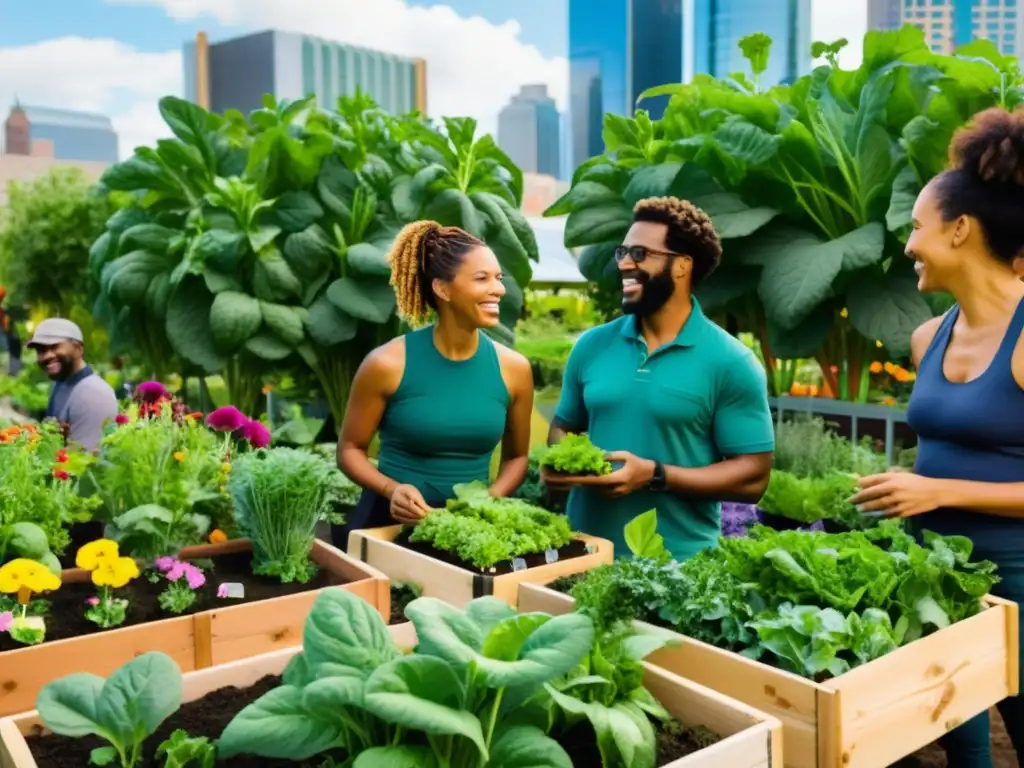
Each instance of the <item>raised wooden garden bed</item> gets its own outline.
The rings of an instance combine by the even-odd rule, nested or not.
[[[679,721],[688,727],[703,726],[723,737],[721,741],[696,753],[665,764],[664,768],[763,768],[778,764],[781,755],[781,727],[778,721],[729,698],[664,670],[647,665],[645,685]],[[298,648],[290,648],[204,670],[190,672],[184,676],[183,699],[186,704],[171,720],[188,715],[188,702],[196,702],[210,694],[228,698],[221,689],[228,687],[243,689],[259,684],[259,690],[246,697],[244,692],[230,691],[232,701],[218,710],[218,723],[205,721],[206,731],[190,728],[191,735],[205,735],[213,739],[240,708],[267,689],[267,676],[279,676]],[[26,738],[46,734],[35,710],[0,720],[0,768],[38,768]],[[396,625],[390,629],[393,638],[400,644],[408,643],[410,625]],[[187,727],[179,721],[176,727]]]
[[[389,582],[382,573],[319,540],[315,542],[310,558],[321,568],[320,580],[309,584],[302,591],[281,589],[282,596],[236,604],[224,599],[210,610],[107,630],[97,628],[91,633],[0,652],[0,716],[31,710],[40,689],[49,682],[75,672],[88,672],[106,676],[133,657],[148,651],[163,651],[185,672],[259,655],[281,648],[300,645],[304,622],[320,589],[338,585],[372,604],[387,621],[390,614]],[[234,540],[220,544],[196,546],[182,551],[182,559],[197,560],[237,555],[252,551],[247,540]],[[79,569],[64,570],[62,591],[70,585],[81,584],[85,595],[90,574]],[[59,616],[52,616],[48,622],[58,622]]]
[[[348,554],[385,573],[392,581],[419,585],[423,596],[439,598],[457,607],[463,607],[475,598],[488,595],[498,598],[515,607],[518,596],[518,585],[527,582],[546,583],[563,576],[584,572],[613,560],[613,544],[609,541],[581,534],[569,548],[571,556],[546,564],[543,555],[539,556],[541,563],[521,570],[501,572],[483,572],[468,565],[458,565],[453,558],[441,559],[396,542],[404,527],[397,525],[381,528],[353,531],[349,534]]]
[[[1017,604],[988,595],[988,610],[821,684],[680,635],[680,644],[649,656],[650,663],[707,686],[782,721],[784,732],[784,765],[788,768],[882,768],[926,745],[963,722],[1018,691],[1018,609]],[[520,585],[519,610],[560,614],[573,610],[573,598],[536,584]]]

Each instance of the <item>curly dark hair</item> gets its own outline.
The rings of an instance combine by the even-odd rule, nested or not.
[[[693,262],[691,285],[696,286],[715,270],[720,262],[722,251],[721,242],[709,216],[702,210],[688,201],[669,196],[645,198],[637,202],[633,210],[635,222],[661,223],[667,225],[666,248],[673,252],[689,256]]]
[[[481,240],[457,227],[445,227],[433,221],[418,221],[406,225],[395,239],[389,254],[391,269],[390,283],[395,288],[398,314],[414,326],[419,325],[426,321],[431,309],[436,310],[437,306],[432,284],[435,279],[451,281],[468,251],[483,244]]]
[[[991,252],[1000,261],[1011,264],[1024,248],[1024,171],[1024,108],[1010,112],[1001,108],[990,108],[976,115],[973,120],[955,134],[949,148],[949,168],[934,180],[941,215],[946,222],[962,216],[970,216],[978,221]]]

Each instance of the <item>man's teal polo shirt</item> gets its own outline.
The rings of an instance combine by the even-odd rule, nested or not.
[[[728,457],[774,450],[774,431],[768,404],[765,370],[750,349],[705,317],[695,299],[692,314],[675,340],[649,354],[635,317],[628,315],[585,332],[576,342],[567,362],[556,417],[562,424],[588,432],[593,443],[606,451],[627,451],[639,457],[686,468],[705,467]],[[670,493],[641,490],[620,499],[610,499],[589,488],[572,489],[566,514],[575,529],[613,541],[617,555],[628,555],[622,527],[637,515],[656,507],[659,530],[672,554],[680,561],[717,544],[721,522],[720,501]]]

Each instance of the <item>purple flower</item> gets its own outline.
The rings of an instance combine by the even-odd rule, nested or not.
[[[228,405],[217,409],[210,413],[206,420],[207,425],[216,431],[225,432],[234,432],[244,427],[249,421],[236,407]]]
[[[163,399],[171,399],[170,393],[159,381],[148,381],[139,384],[135,391],[135,397],[143,402],[150,403],[155,403]]]
[[[255,420],[250,420],[241,428],[241,436],[257,449],[266,447],[271,442],[271,433],[262,422]]]
[[[193,590],[199,589],[201,587],[205,584],[205,577],[201,569],[194,566],[190,565],[185,574],[189,588]]]
[[[220,599],[225,599],[229,597],[228,586],[226,583],[223,583],[218,586],[217,593],[217,597]]]
[[[176,558],[172,556],[163,556],[156,559],[154,563],[155,567],[162,573],[168,573],[175,565],[178,562]]]
[[[0,632],[5,632],[9,630],[13,623],[14,618],[12,612],[2,612],[0,615]]]

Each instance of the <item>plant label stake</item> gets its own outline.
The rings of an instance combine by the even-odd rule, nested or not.
[[[513,572],[516,572],[527,569],[527,565],[526,560],[520,557],[517,557],[512,559],[512,568]]]
[[[559,555],[558,551],[552,548],[550,548],[545,551],[545,560],[546,564],[553,564],[559,560]]]
[[[217,593],[219,597],[226,599],[244,599],[245,595],[244,585],[240,583],[223,583],[219,585]]]

